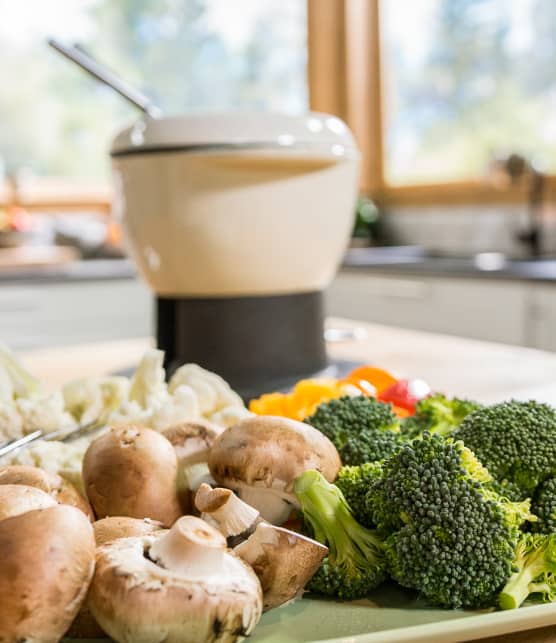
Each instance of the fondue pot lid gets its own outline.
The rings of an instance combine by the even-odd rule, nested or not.
[[[301,149],[309,151],[330,153],[337,156],[358,156],[358,148],[347,125],[337,117],[326,114],[314,112],[298,116],[270,113],[234,112],[175,116],[156,119],[147,117],[120,132],[114,139],[111,150],[111,156],[120,156],[173,151],[192,152],[257,149]]]

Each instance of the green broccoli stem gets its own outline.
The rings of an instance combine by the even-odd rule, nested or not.
[[[531,592],[531,586],[535,577],[530,567],[526,567],[519,572],[514,573],[510,578],[499,596],[499,605],[503,610],[519,608],[521,604],[525,601]]]
[[[314,532],[315,539],[329,547],[330,552],[329,556],[337,562],[347,561],[351,564],[367,565],[373,558],[378,561],[381,555],[382,544],[372,531],[362,526],[355,520],[341,491],[335,485],[328,483],[320,473],[316,471],[310,470],[305,472],[296,480],[295,491],[306,519],[310,522]]]
[[[520,556],[518,556],[518,561],[519,571],[512,574],[499,596],[499,604],[502,609],[514,609],[519,607],[533,591],[534,582],[544,570],[544,553],[543,549],[538,549],[530,553],[520,560]]]

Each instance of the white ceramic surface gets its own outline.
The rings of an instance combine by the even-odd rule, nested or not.
[[[113,160],[116,182],[116,213],[122,220],[130,251],[143,277],[156,293],[167,296],[237,296],[281,294],[322,290],[331,281],[345,250],[353,223],[353,208],[357,192],[359,156],[349,130],[337,119],[320,115],[275,120],[271,114],[267,132],[260,114],[249,129],[243,115],[239,120],[213,121],[215,128],[211,133],[201,127],[195,136],[194,124],[201,122],[193,116],[190,130],[184,126],[184,117],[178,118],[174,142],[198,145],[234,142],[232,123],[242,123],[237,136],[258,144],[233,149],[222,147],[182,151],[141,152],[117,156]],[[163,145],[170,140],[169,123],[159,122],[148,136],[146,147]],[[295,139],[288,145],[276,144],[276,137],[286,121],[306,136],[303,141]],[[321,132],[311,131],[306,124],[311,117],[324,124]],[[129,130],[116,139],[115,148],[130,134]],[[337,124],[335,133],[326,124],[328,119]],[[269,144],[262,144],[265,134]]]
[[[299,116],[264,112],[231,112],[225,113],[194,114],[183,116],[175,116],[157,119],[147,117],[136,122],[119,133],[114,140],[111,153],[150,148],[228,144],[260,144],[275,145],[286,148],[302,144],[322,149],[335,145],[344,146],[344,154],[349,153],[358,156],[357,146],[348,127],[339,118],[326,114],[313,112]]]

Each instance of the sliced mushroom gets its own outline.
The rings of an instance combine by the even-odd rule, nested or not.
[[[32,511],[0,521],[0,629],[0,641],[10,642],[21,641],[32,641],[38,643],[55,643],[61,639],[77,613],[85,597],[94,570],[95,545],[91,524],[82,512],[71,506],[59,505],[45,509]]]
[[[36,467],[21,465],[12,465],[0,469],[0,485],[11,484],[25,485],[39,489],[50,495],[57,503],[73,506],[79,509],[88,516],[89,520],[94,520],[93,512],[89,503],[73,485],[62,477],[54,473],[48,472]]]
[[[49,495],[39,489],[22,485],[6,484],[0,486],[0,520],[19,515],[37,509],[43,509],[57,505],[56,501]]]
[[[263,518],[275,524],[282,524],[289,516],[293,508],[300,508],[294,492],[294,481],[306,469],[317,469],[329,482],[334,480],[341,465],[337,449],[321,432],[307,424],[281,417],[267,416],[253,416],[226,430],[218,437],[210,452],[209,467],[214,478],[220,485],[233,489],[241,499],[258,510]]]
[[[97,547],[117,539],[151,534],[159,531],[164,528],[162,523],[148,519],[141,519],[126,517],[108,517],[98,521],[93,524],[93,528]]]
[[[259,579],[263,590],[263,602],[265,611],[281,605],[301,594],[305,586],[315,573],[328,553],[328,548],[320,543],[295,532],[264,522],[260,522],[251,536],[246,540],[235,547],[234,551],[253,568]]]
[[[207,484],[202,484],[199,488],[195,497],[195,506],[201,514],[201,518],[219,530],[227,539],[229,546],[233,546],[251,534],[259,520],[260,512],[243,501],[230,489],[218,488],[212,488]]]
[[[92,442],[85,455],[83,465],[83,475],[86,492],[98,519],[110,516],[124,516],[142,519],[150,518],[170,527],[181,514],[177,491],[177,458],[171,443],[158,432],[143,427],[127,426],[112,429]]]
[[[167,643],[198,643],[218,641],[222,643],[232,643],[251,633],[260,618],[262,607],[262,597],[260,584],[252,569],[238,557],[228,550],[223,535],[196,516],[184,516],[168,531],[141,537],[118,539],[97,549],[97,565],[88,600],[91,611],[101,626],[118,643],[157,643],[163,640]]]
[[[191,494],[196,492],[202,482],[213,482],[208,467],[208,457],[210,450],[216,439],[224,429],[206,420],[197,420],[195,421],[187,422],[167,428],[162,433],[174,447],[178,460],[178,490],[183,512],[188,513],[191,507]]]

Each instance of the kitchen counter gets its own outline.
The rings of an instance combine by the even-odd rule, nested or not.
[[[384,273],[409,276],[438,276],[456,278],[473,278],[520,281],[547,282],[556,282],[556,258],[524,259],[507,258],[500,253],[479,253],[468,257],[446,256],[430,254],[417,246],[396,247],[354,248],[347,251],[342,264],[342,269]]]
[[[329,354],[336,359],[377,364],[403,376],[423,378],[435,389],[485,402],[493,402],[512,397],[526,399],[533,398],[556,404],[556,354],[537,350],[366,323],[354,322],[334,318],[327,321],[328,328],[357,328],[356,340],[328,343]],[[53,390],[71,378],[117,371],[127,368],[137,363],[145,350],[151,345],[152,339],[140,338],[21,352],[24,364]]]
[[[330,354],[336,358],[376,363],[399,374],[427,379],[432,387],[451,393],[490,402],[512,397],[525,399],[534,398],[556,403],[556,355],[536,350],[490,343],[337,319],[330,319],[327,326],[337,328],[358,328],[357,339],[328,345]],[[22,353],[21,357],[28,368],[45,382],[50,389],[55,389],[70,378],[116,371],[137,363],[142,354],[153,343],[150,338],[90,344]],[[487,639],[488,643],[556,643],[556,625],[535,630]]]
[[[27,283],[51,283],[131,279],[136,277],[136,270],[130,259],[92,259],[72,262],[52,267],[28,267],[8,268],[0,270],[0,284]]]
[[[379,273],[407,276],[440,276],[450,278],[472,278],[519,281],[546,282],[556,282],[556,259],[546,258],[537,260],[507,259],[497,253],[480,253],[473,257],[459,257],[437,256],[428,254],[418,247],[408,246],[397,248],[392,247],[358,248],[348,250],[342,263],[342,269],[360,272]],[[43,267],[13,268],[0,270],[0,284],[5,283],[52,283],[102,280],[131,279],[138,275],[131,259],[95,259],[77,261],[54,267]]]
[[[375,363],[402,375],[425,378],[432,387],[454,394],[489,402],[515,397],[525,399],[534,398],[556,403],[556,355],[536,350],[483,342],[338,319],[330,319],[328,327],[358,329],[357,339],[328,345],[330,354],[336,358]],[[28,368],[45,382],[50,389],[55,389],[70,378],[116,371],[137,363],[143,352],[153,344],[150,338],[90,344],[22,353],[21,357]],[[556,626],[487,639],[488,643],[556,643]]]

